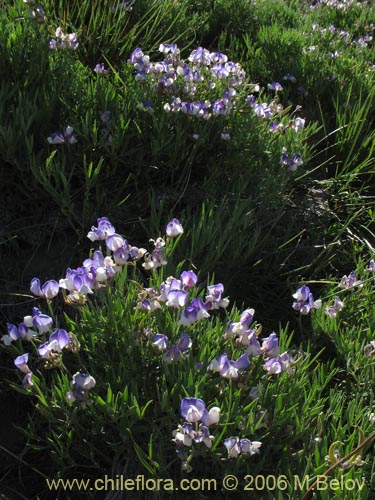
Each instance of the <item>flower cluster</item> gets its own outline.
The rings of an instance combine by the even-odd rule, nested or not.
[[[313,295],[310,291],[309,287],[305,285],[302,286],[292,295],[295,300],[292,305],[293,309],[300,312],[303,315],[308,315],[312,309],[320,309],[322,305],[322,301],[320,300],[314,301]]]
[[[69,126],[64,126],[62,130],[63,131],[58,131],[51,134],[47,139],[48,143],[53,144],[64,144],[62,143],[70,144],[74,144],[78,142],[77,139],[76,134],[73,133],[73,127]]]
[[[180,59],[180,51],[176,44],[161,44],[159,50],[164,56],[163,61],[152,63],[148,55],[144,54],[141,48],[136,48],[132,53],[128,62],[136,69],[136,81],[146,81],[150,83],[152,91],[160,95],[168,96],[168,100],[164,104],[164,110],[168,112],[178,112],[204,119],[220,116],[227,116],[241,109],[246,110],[250,109],[260,118],[267,120],[283,112],[283,106],[275,99],[270,102],[259,102],[254,94],[260,91],[259,84],[246,83],[246,74],[240,64],[230,61],[225,54],[218,52],[211,52],[201,46],[193,50],[186,61]],[[291,128],[297,132],[301,131],[305,123],[301,117],[286,125],[280,125],[284,129]],[[282,85],[277,82],[268,83],[268,89],[277,92],[282,91]],[[230,140],[230,135],[228,131],[224,131],[220,134],[223,140]],[[274,133],[274,125],[269,128]],[[200,137],[196,133],[195,138]]]
[[[48,369],[60,366],[62,358],[63,349],[68,350],[74,352],[78,352],[80,346],[76,339],[72,334],[67,332],[63,329],[56,329],[50,336],[48,341],[43,344],[39,346],[38,351],[39,356],[45,360],[44,368]]]
[[[220,419],[220,408],[214,407],[207,411],[205,403],[202,399],[191,397],[187,397],[182,400],[180,410],[185,422],[176,429],[173,433],[174,438],[173,441],[177,444],[180,459],[182,459],[186,467],[187,462],[185,454],[181,452],[184,446],[188,447],[192,447],[193,443],[199,444],[204,443],[207,448],[211,448],[214,436],[210,435],[209,427],[218,423]]]
[[[7,346],[11,345],[11,343],[20,339],[30,340],[37,335],[41,335],[47,332],[52,328],[53,320],[50,316],[44,314],[36,307],[34,307],[30,316],[25,316],[22,322],[17,326],[11,323],[7,323],[8,334],[2,336],[3,343]]]
[[[116,233],[114,227],[106,217],[98,218],[97,227],[93,225],[87,236],[92,241],[104,241],[108,251],[111,255],[104,256],[101,250],[96,250],[90,258],[85,259],[82,265],[75,269],[68,268],[65,277],[57,282],[53,280],[48,281],[41,287],[39,278],[34,278],[31,282],[31,291],[36,295],[50,300],[57,295],[60,287],[70,294],[65,298],[68,303],[77,305],[84,303],[86,294],[92,294],[96,290],[105,287],[107,282],[111,281],[117,272],[121,270],[123,265],[133,263],[144,257],[144,269],[155,269],[167,263],[164,252],[165,241],[161,238],[151,241],[154,245],[154,250],[149,254],[146,249],[131,246],[121,235]],[[167,231],[170,232],[169,226],[172,222],[167,227]],[[181,223],[177,222],[181,228]]]
[[[297,168],[303,164],[303,162],[302,158],[300,154],[296,154],[292,156],[290,156],[287,152],[285,148],[283,148],[282,154],[280,158],[280,164],[287,167],[287,171],[289,171],[293,172],[297,170]]]
[[[79,44],[78,41],[78,37],[76,33],[66,34],[63,33],[60,27],[58,27],[55,33],[56,39],[51,39],[49,43],[50,49],[57,50],[67,49],[70,50],[76,50]]]
[[[227,355],[225,354],[219,356],[212,361],[208,367],[208,370],[212,370],[227,378],[238,379],[238,369],[242,368],[247,368],[250,364],[248,356],[256,357],[261,355],[265,358],[264,369],[271,374],[278,374],[286,370],[290,375],[293,371],[293,358],[286,351],[279,356],[279,343],[277,335],[274,331],[266,338],[262,339],[262,345],[257,337],[261,330],[261,326],[256,324],[252,324],[255,312],[254,309],[246,309],[241,315],[239,322],[230,322],[227,327],[224,335],[224,339],[235,338],[238,345],[246,347],[245,353],[235,362],[227,359]]]
[[[339,288],[343,289],[347,289],[357,287],[361,288],[363,285],[362,281],[357,279],[355,271],[351,271],[348,276],[346,275],[343,276],[339,284]]]
[[[247,353],[242,354],[236,361],[232,360],[229,360],[227,354],[225,353],[213,359],[206,370],[218,372],[222,377],[230,379],[238,379],[239,375],[238,371],[243,370],[249,367],[250,363],[249,358]]]
[[[220,283],[207,286],[208,293],[205,298],[205,302],[200,298],[193,298],[188,305],[189,299],[189,290],[197,284],[198,277],[192,270],[182,272],[179,279],[171,276],[162,282],[159,289],[151,288],[146,288],[139,293],[137,306],[142,309],[149,311],[153,311],[160,308],[163,302],[168,307],[179,309],[183,308],[180,314],[179,325],[189,327],[201,319],[210,317],[209,311],[227,307],[230,299],[222,297],[224,290],[224,286]]]
[[[174,362],[179,360],[188,356],[189,350],[192,346],[192,342],[189,336],[185,333],[181,333],[179,340],[177,344],[169,345],[169,340],[167,336],[163,334],[157,333],[152,338],[152,342],[159,352],[163,352],[163,360],[168,363]]]
[[[228,454],[228,458],[237,458],[239,455],[244,454],[255,455],[253,454],[259,453],[259,448],[261,447],[262,443],[258,441],[251,441],[247,438],[241,439],[238,437],[230,437],[224,441],[224,445],[227,449]]]

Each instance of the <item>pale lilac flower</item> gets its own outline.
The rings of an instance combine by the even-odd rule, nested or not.
[[[189,57],[189,61],[193,62],[196,64],[208,66],[211,64],[210,52],[202,47],[198,47],[197,49],[192,51]]]
[[[301,156],[300,154],[296,154],[292,157],[291,158],[289,154],[285,152],[281,155],[280,159],[280,163],[283,165],[287,166],[287,170],[292,172],[296,171],[299,166],[303,165],[303,161]]]
[[[229,458],[237,458],[241,452],[239,444],[239,438],[237,437],[229,437],[231,438],[227,438],[224,442],[224,445],[227,449]]]
[[[78,142],[77,139],[76,134],[73,133],[73,127],[69,126],[64,126],[62,130],[62,131],[55,132],[50,135],[47,139],[48,143],[53,144],[60,144],[65,143],[70,144],[74,144]]]
[[[293,359],[287,352],[283,352],[280,356],[273,358],[268,359],[264,364],[264,368],[268,373],[273,374],[279,374],[284,371],[287,371],[288,374],[292,374],[294,370],[292,363],[293,363]]]
[[[273,332],[270,336],[264,339],[263,340],[261,350],[264,355],[272,358],[273,357],[277,356],[279,353],[279,347],[277,334]]]
[[[185,333],[180,333],[179,343],[169,346],[168,345],[168,337],[162,334],[157,334],[152,337],[152,342],[159,351],[163,352],[163,360],[168,363],[178,361],[182,358],[186,357],[192,344],[190,337]]]
[[[170,53],[176,55],[180,53],[180,51],[177,46],[177,44],[169,44],[163,43],[159,45],[159,51],[163,53],[163,54],[167,54]]]
[[[228,357],[226,353],[223,354],[218,356],[211,361],[207,368],[207,370],[218,372],[219,372],[223,369],[224,365],[228,359]]]
[[[304,129],[305,123],[305,119],[298,117],[294,120],[292,127],[297,133]]]
[[[220,307],[225,308],[229,305],[229,298],[221,298],[224,291],[224,284],[220,283],[213,285],[209,285],[207,288],[209,293],[205,298],[205,305],[208,310],[215,309],[219,309]]]
[[[292,305],[294,310],[300,311],[301,314],[306,315],[313,309],[320,309],[322,304],[321,300],[314,301],[313,296],[309,288],[305,285],[301,286],[293,295],[296,300]]]
[[[173,440],[177,445],[178,446],[184,446],[191,447],[193,442],[194,432],[193,428],[191,424],[185,423],[183,426],[179,425],[177,429],[173,433],[174,438]]]
[[[116,231],[112,224],[110,222],[107,217],[99,217],[98,222],[97,220],[98,227],[92,226],[90,230],[87,235],[88,239],[92,241],[103,240],[107,239],[110,236],[115,235]]]
[[[95,379],[87,373],[82,371],[76,373],[73,377],[72,382],[73,390],[67,393],[66,397],[67,397],[68,401],[73,402],[77,400],[84,402],[88,402],[88,391],[95,387],[96,383]]]
[[[59,284],[54,280],[50,280],[45,282],[41,288],[40,281],[38,278],[32,278],[30,285],[30,290],[33,294],[46,299],[50,300],[56,296],[59,292]]]
[[[201,419],[202,423],[206,426],[209,427],[209,426],[217,424],[220,420],[220,408],[218,407],[214,407],[209,410],[207,414],[203,415]]]
[[[152,339],[152,342],[155,347],[160,351],[164,351],[167,349],[168,343],[168,338],[166,335],[162,334],[155,334]]]
[[[247,453],[251,455],[253,455],[259,452],[259,449],[263,443],[256,441],[251,442],[249,439],[245,438],[240,440],[239,445],[241,453],[245,454]]]
[[[198,398],[191,397],[182,399],[180,411],[182,416],[187,422],[192,423],[200,421],[207,413],[206,407],[204,401]]]
[[[184,290],[188,290],[194,286],[195,286],[198,280],[198,278],[196,274],[191,270],[189,271],[185,271],[181,273],[180,278],[182,285]]]
[[[267,85],[268,89],[278,91],[284,90],[283,89],[282,85],[278,82],[273,82]]]
[[[352,271],[349,275],[349,276],[344,275],[341,280],[338,286],[343,289],[348,289],[357,286],[362,289],[363,285],[362,281],[358,280],[357,279],[355,271]]]
[[[180,319],[178,324],[185,326],[190,326],[201,319],[209,317],[206,306],[200,298],[197,298],[192,300],[189,306],[184,310],[181,313]]]
[[[223,337],[226,339],[237,335],[241,336],[244,333],[247,337],[254,332],[252,330],[248,330],[253,321],[255,310],[251,308],[252,309],[246,309],[241,315],[239,322],[235,322],[231,321],[226,328],[225,333]],[[246,345],[248,344],[243,344]]]
[[[49,44],[50,48],[55,50],[62,49],[76,50],[79,44],[78,41],[78,37],[76,33],[66,34],[63,33],[60,27],[58,27],[55,33],[56,39],[52,39]]]
[[[207,369],[212,371],[219,372],[219,374],[225,378],[233,379],[237,379],[239,376],[239,370],[247,369],[250,364],[249,358],[247,353],[245,353],[236,360],[238,361],[229,360],[225,353],[217,357],[212,360]]]
[[[25,387],[30,387],[34,385],[32,380],[32,376],[33,374],[27,364],[28,362],[28,357],[29,355],[30,354],[26,353],[22,355],[17,357],[14,361],[15,366],[24,374],[24,379],[23,377],[22,385]]]
[[[167,224],[166,229],[166,235],[171,238],[177,237],[178,236],[184,232],[181,222],[178,219],[174,218]]]
[[[236,361],[230,360],[226,360],[223,367],[220,371],[220,375],[225,378],[232,379],[236,380],[239,376],[239,371],[247,368],[250,364],[249,358],[247,353],[242,354]]]
[[[35,333],[30,330],[24,322],[22,322],[17,326],[13,324],[9,323],[6,324],[7,328],[8,334],[2,336],[2,340],[5,346],[10,346],[13,341],[17,341],[19,339],[25,339],[29,340]]]
[[[99,75],[104,74],[108,74],[110,73],[110,69],[105,69],[104,63],[98,63],[94,68],[94,72],[98,74]]]
[[[255,357],[261,355],[262,351],[262,349],[260,345],[260,343],[257,337],[257,329],[253,329],[246,332],[240,334],[239,338],[237,341],[243,345],[247,346],[246,352],[251,356]]]
[[[375,270],[375,263],[374,259],[371,259],[369,263],[369,266],[367,270],[370,272],[374,272]]]
[[[368,357],[371,357],[375,355],[375,342],[374,340],[372,341],[364,347],[364,355]]]
[[[85,295],[89,293],[93,293],[93,289],[95,288],[95,276],[91,270],[86,268],[82,266],[82,267],[75,269],[68,268],[66,272],[65,278],[59,280],[59,286],[64,289],[68,290],[70,292],[77,292],[79,296]]]
[[[23,373],[26,374],[30,372],[30,370],[27,364],[29,355],[30,354],[26,353],[25,354],[18,356],[14,361],[15,366]]]
[[[335,297],[332,305],[326,307],[325,312],[325,314],[331,317],[332,318],[336,318],[338,312],[343,308],[344,304],[339,297]]]
[[[283,363],[281,359],[282,358],[270,358],[265,362],[264,367],[267,372],[271,374],[280,374],[283,370]]]

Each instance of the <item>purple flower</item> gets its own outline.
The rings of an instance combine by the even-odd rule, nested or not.
[[[304,129],[305,123],[305,119],[298,117],[296,118],[295,118],[294,122],[292,126],[292,127],[297,133]]]
[[[369,266],[367,270],[370,272],[374,272],[375,270],[375,263],[374,259],[371,259],[369,263]]]
[[[88,391],[95,387],[96,383],[95,379],[92,376],[85,372],[81,371],[76,373],[73,377],[72,382],[73,390],[67,393],[66,397],[67,397],[68,401],[73,402],[77,400],[84,402],[88,402]]]
[[[293,371],[293,367],[292,365],[293,359],[286,351],[279,356],[275,358],[271,358],[266,361],[264,365],[264,369],[271,374],[279,374],[283,371],[287,371],[290,375]]]
[[[55,33],[56,39],[52,39],[49,44],[50,48],[55,50],[62,49],[76,50],[79,44],[77,34],[73,33],[64,35],[64,34],[59,26]]]
[[[178,324],[185,326],[190,326],[201,319],[209,317],[206,307],[202,300],[199,298],[197,298],[192,300],[189,306],[184,310],[181,313],[180,319]]]
[[[250,364],[249,358],[246,352],[235,361],[228,359],[227,354],[223,354],[215,358],[209,365],[207,369],[218,372],[225,378],[233,379],[237,379],[239,376],[238,370],[247,369]]]
[[[265,356],[270,357],[274,357],[278,355],[279,353],[279,349],[278,338],[276,334],[277,333],[271,333],[271,335],[263,340],[261,350]]]
[[[239,445],[241,453],[245,454],[247,453],[251,455],[253,455],[259,452],[259,449],[262,444],[261,442],[255,441],[251,442],[249,439],[245,438],[240,440]]]
[[[238,379],[239,375],[238,371],[242,369],[246,369],[250,364],[249,358],[247,353],[245,353],[236,360],[238,361],[229,360],[225,361],[224,365],[219,374],[225,378],[234,379]]]
[[[188,298],[188,293],[182,290],[170,290],[167,295],[167,300],[166,305],[170,307],[174,307],[177,308],[186,306],[189,296]]]
[[[15,366],[23,373],[26,374],[30,372],[30,370],[27,364],[29,355],[30,354],[26,353],[25,354],[18,356],[14,361]]]
[[[98,75],[102,74],[106,74],[110,73],[110,71],[109,69],[105,69],[104,63],[98,63],[94,68],[94,73],[95,71]]]
[[[250,336],[255,330],[248,330],[249,326],[252,324],[255,312],[255,309],[246,309],[242,314],[239,322],[235,322],[231,321],[228,325],[225,332],[224,337],[226,339],[237,335],[241,336],[239,342],[245,344],[243,345],[248,345],[248,341],[246,339],[250,340]]]
[[[50,280],[44,283],[42,287],[40,285],[40,280],[37,278],[32,278],[30,285],[30,290],[33,294],[46,299],[50,300],[56,296],[59,292],[59,284],[54,280]]]
[[[230,437],[224,441],[224,444],[227,449],[228,453],[228,457],[233,458],[237,458],[241,454],[248,454],[253,455],[259,452],[259,449],[263,443],[256,441],[251,442],[248,438],[240,439],[237,437]]]
[[[202,47],[198,47],[197,49],[192,51],[189,57],[189,61],[190,61],[196,64],[201,65],[209,66],[211,63],[210,52]]]
[[[339,297],[335,297],[332,305],[326,307],[325,312],[325,314],[331,317],[332,318],[336,318],[337,314],[344,306],[344,304]]]
[[[188,422],[191,423],[197,422],[203,418],[208,413],[205,405],[204,401],[198,398],[189,397],[183,399],[181,403],[181,407],[180,409],[182,417]]]
[[[105,240],[110,236],[115,234],[115,229],[107,217],[97,218],[97,227],[93,226],[92,225],[91,230],[86,236],[92,241],[101,240]]]
[[[55,132],[50,135],[47,139],[47,141],[51,144],[60,144],[65,143],[70,144],[74,144],[78,142],[76,136],[73,132],[73,127],[69,126],[64,126],[62,130],[62,131]]]
[[[171,238],[178,236],[184,232],[181,222],[178,219],[174,218],[167,224],[166,229],[166,235]]]
[[[149,254],[146,253],[144,256],[144,263],[141,265],[147,270],[156,269],[162,266],[168,264],[165,257],[163,247],[164,249],[166,243],[163,238],[160,237],[155,240],[151,239],[150,242],[154,244],[154,250]]]
[[[163,53],[163,54],[167,54],[169,53],[177,55],[180,52],[176,44],[169,44],[163,43],[159,45],[159,51]]]
[[[278,82],[272,82],[272,83],[267,85],[268,89],[278,91],[284,90],[283,89],[282,85]]]
[[[164,352],[163,356],[163,360],[168,363],[180,360],[182,357],[186,357],[192,344],[190,337],[185,333],[181,333],[178,343],[174,345],[168,346],[168,337],[162,334],[157,334],[152,337],[152,342],[160,351]]]
[[[221,298],[224,291],[224,285],[221,283],[214,285],[207,286],[209,294],[205,298],[205,305],[208,310],[215,309],[219,309],[220,307],[225,308],[229,305],[229,298]]]
[[[180,278],[184,290],[187,290],[196,285],[198,278],[196,274],[192,271],[185,271],[181,273]]]
[[[32,376],[33,374],[29,368],[27,364],[28,362],[28,357],[29,355],[30,354],[26,353],[22,355],[17,357],[14,361],[15,366],[24,374],[24,379],[23,377],[22,385],[25,387],[30,387],[34,385],[32,380]]]
[[[60,287],[69,291],[70,292],[76,292],[80,295],[85,295],[88,293],[93,293],[93,289],[95,286],[95,276],[91,269],[87,269],[86,267],[81,267],[76,269],[72,269],[68,268],[66,272],[66,276],[64,279],[60,279],[59,284]]]
[[[19,339],[27,338],[29,330],[28,329],[24,323],[21,323],[17,328],[17,326],[13,324],[7,323],[6,326],[7,326],[8,334],[2,336],[2,340],[5,346],[10,346],[13,341],[17,341]]]
[[[239,438],[237,437],[229,437],[231,438],[227,438],[224,442],[224,446],[227,448],[228,456],[228,457],[233,458],[237,458],[238,456],[241,452],[239,445]]]
[[[358,280],[357,280],[355,271],[352,271],[349,275],[349,276],[344,275],[341,280],[339,284],[339,288],[346,289],[351,288],[357,286],[361,289],[363,285],[362,281]]]
[[[168,338],[166,335],[162,334],[155,334],[152,339],[152,342],[155,347],[160,351],[164,351],[167,349],[168,343]]]
[[[63,329],[57,329],[49,336],[49,341],[39,346],[38,351],[39,356],[47,360],[45,368],[49,368],[54,367],[59,365],[61,361],[62,353],[63,349],[77,351],[79,347],[78,343],[74,337]]]
[[[306,315],[313,309],[320,309],[322,304],[321,300],[314,301],[313,296],[309,288],[305,285],[301,286],[293,295],[296,300],[292,305],[294,310],[300,311],[301,314]]]
[[[372,341],[364,347],[364,355],[368,357],[371,357],[375,355],[375,342],[374,340]]]
[[[220,408],[218,407],[213,407],[207,412],[209,413],[204,414],[201,420],[204,425],[208,427],[217,424],[220,420]]]

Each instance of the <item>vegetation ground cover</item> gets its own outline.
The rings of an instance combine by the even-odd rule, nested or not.
[[[235,491],[240,498],[371,498],[374,492],[373,471],[375,317],[373,313],[374,274],[374,46],[375,9],[370,2],[346,0],[302,1],[287,0],[145,1],[13,1],[3,3],[0,15],[0,181],[1,188],[0,265],[2,335],[0,388],[4,422],[0,434],[0,484],[5,498],[101,498],[101,492],[49,492],[45,480],[108,477],[183,479],[215,479],[217,491],[186,492],[187,498],[233,498],[223,479],[229,475],[280,478],[275,487],[268,483],[254,491]],[[138,491],[133,498],[175,498],[175,491]],[[308,489],[328,470],[334,486],[318,492]],[[106,491],[105,498],[128,498],[125,491]]]

